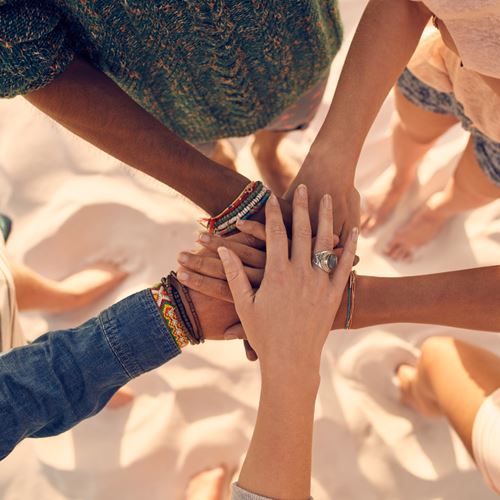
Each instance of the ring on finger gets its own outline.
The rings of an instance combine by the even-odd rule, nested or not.
[[[327,273],[331,273],[336,268],[338,261],[337,256],[330,251],[325,250],[323,251],[317,251],[313,253],[312,260],[312,264]]]

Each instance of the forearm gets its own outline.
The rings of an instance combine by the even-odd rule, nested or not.
[[[245,177],[210,160],[170,131],[151,115],[137,104],[110,79],[84,61],[75,59],[68,69],[47,86],[25,96],[30,102],[68,129],[107,153],[129,165],[161,181],[187,197],[210,214],[214,215],[222,210],[238,195],[248,182]]]
[[[320,157],[327,156],[333,164],[348,170],[352,179],[359,154],[366,136],[384,100],[398,77],[402,72],[418,44],[422,32],[430,16],[430,12],[421,3],[407,0],[370,0],[362,17],[349,50],[327,117],[311,149],[312,155]]]
[[[274,381],[268,381],[263,375],[263,383],[256,425],[250,446],[238,480],[238,485],[245,490],[270,498],[308,499],[310,494],[311,458],[314,409],[319,380],[305,375],[298,385],[291,382],[278,384]],[[305,379],[312,379],[306,383]]]
[[[109,308],[97,317],[74,329],[49,333],[39,338],[32,344],[12,350],[0,356],[0,450],[0,459],[6,456],[18,442],[27,437],[43,437],[58,434],[100,411],[117,389],[133,378],[164,363],[179,353],[179,349],[167,331],[149,290],[145,290],[129,297]]]
[[[374,325],[394,323],[409,323],[432,324],[477,330],[500,332],[500,266],[487,267],[420,276],[389,278],[358,276],[356,289],[355,304],[352,328],[360,328]],[[343,328],[346,312],[346,294],[344,295],[343,303],[332,328]]]

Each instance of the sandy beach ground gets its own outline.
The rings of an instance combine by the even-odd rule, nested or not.
[[[24,441],[0,466],[0,498],[7,500],[138,500],[180,500],[189,477],[203,468],[221,463],[238,468],[253,430],[259,388],[258,366],[247,362],[239,341],[189,348],[171,363],[130,383],[136,394],[133,404],[117,410],[104,409],[100,414],[58,437]],[[198,209],[167,188],[98,151],[44,117],[21,98],[0,101],[0,208],[14,218],[14,228],[8,252],[47,276],[61,278],[82,268],[86,263],[107,260],[119,263],[132,274],[120,287],[87,309],[61,316],[23,315],[22,324],[30,339],[46,331],[75,326],[113,302],[147,286],[174,267],[177,251],[192,248],[199,227],[195,221],[201,215]],[[326,345],[322,367],[322,382],[317,405],[313,465],[313,494],[316,500],[484,500],[496,498],[484,485],[458,438],[442,420],[425,420],[399,404],[391,370],[429,335],[450,334],[478,343],[500,353],[500,337],[491,334],[414,325],[391,325],[344,333],[332,333]],[[466,139],[459,128],[449,132],[425,160],[420,176],[421,186],[411,191],[384,229],[359,243],[359,273],[384,276],[419,274],[498,264],[500,256],[500,202],[453,220],[412,264],[390,262],[381,255],[381,247],[431,189],[444,184]],[[389,125],[393,105],[389,97],[370,133],[359,164],[357,186],[364,193],[390,164]],[[335,60],[326,98],[330,98],[364,1],[339,0],[347,37],[341,53]],[[307,132],[290,134],[286,147],[299,160],[303,158],[327,110],[326,101],[312,127]],[[241,170],[254,178],[256,173],[245,138],[234,141]]]

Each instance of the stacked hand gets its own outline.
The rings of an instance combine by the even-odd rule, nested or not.
[[[265,243],[266,233],[264,225],[253,221],[242,221],[238,227],[241,233],[228,238],[222,238],[211,235],[201,235],[199,242],[205,247],[200,253],[180,253],[179,260],[181,267],[178,274],[179,279],[192,290],[193,299],[197,308],[201,306],[206,313],[201,313],[202,323],[207,323],[208,330],[206,334],[207,338],[225,339],[245,338],[245,334],[230,303],[234,300],[226,278],[223,265],[217,254],[217,250],[221,247],[225,247],[231,250],[241,260],[246,275],[252,287],[257,288],[260,284],[264,275],[264,267],[266,263]],[[256,359],[254,352],[246,342],[247,357],[252,360]],[[338,237],[332,234],[332,248],[339,242]],[[332,252],[339,257],[342,253],[342,249],[337,249]],[[313,241],[309,241],[309,259],[312,251]],[[208,325],[209,318],[213,318],[215,322]],[[226,329],[223,335],[221,326]],[[213,311],[207,310],[213,306]],[[207,321],[202,320],[206,315]],[[330,208],[330,222],[332,217]],[[213,298],[208,300],[207,295]],[[322,235],[318,234],[318,240]]]
[[[321,351],[342,298],[343,291],[353,264],[357,235],[357,231],[352,232],[334,273],[327,273],[311,264],[312,233],[308,210],[307,190],[305,186],[299,186],[294,196],[291,255],[289,251],[287,235],[276,196],[272,196],[266,207],[266,261],[263,279],[259,289],[255,293],[245,271],[243,263],[236,253],[226,247],[219,247],[218,251],[237,312],[248,340],[260,358],[262,371],[278,366],[292,376],[304,369],[318,368]],[[330,195],[324,195],[319,208],[317,237],[315,243],[315,251],[331,250],[335,242],[332,227],[332,203]]]

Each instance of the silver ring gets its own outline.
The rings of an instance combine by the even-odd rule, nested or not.
[[[332,272],[336,268],[338,261],[338,257],[330,251],[324,250],[326,251],[319,251],[313,253],[312,262],[313,265],[328,273]]]

